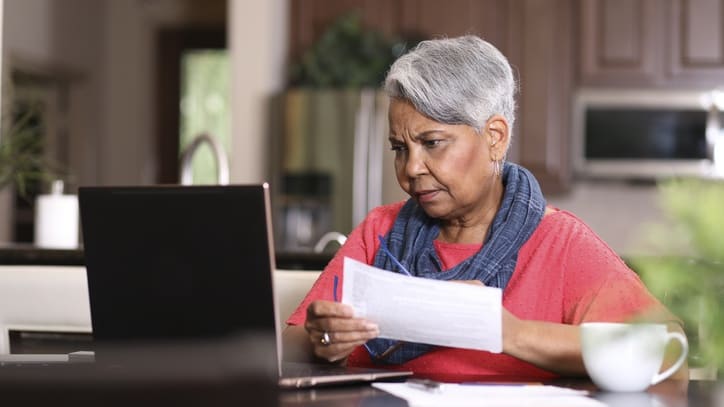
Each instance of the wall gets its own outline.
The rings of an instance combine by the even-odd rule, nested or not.
[[[99,183],[104,184],[152,184],[157,178],[157,147],[155,107],[155,59],[156,33],[160,28],[223,23],[226,11],[225,0],[208,0],[201,2],[194,0],[161,0],[125,1],[105,0],[106,5],[105,16],[105,30],[106,88],[101,154],[103,160],[100,166]]]
[[[580,181],[575,183],[570,193],[565,195],[548,197],[548,204],[571,212],[584,221],[607,243],[621,256],[629,256],[635,254],[653,254],[642,243],[642,231],[647,223],[663,221],[663,215],[657,203],[657,196],[656,187],[652,185],[640,185],[614,181]]]
[[[105,118],[100,136],[101,142],[99,154],[103,159],[99,166],[99,184],[128,184],[149,183],[153,178],[155,142],[152,132],[154,123],[152,113],[152,41],[151,20],[145,16],[141,2],[129,1],[108,1],[105,12],[107,23],[104,28],[107,43],[104,48],[105,68],[105,76],[109,79],[105,87],[106,96],[103,111]]]
[[[230,163],[231,168],[230,177],[232,183],[253,183],[268,180],[269,172],[268,166],[270,126],[271,119],[269,109],[271,96],[283,89],[287,50],[288,0],[268,0],[266,1],[230,1],[228,33],[232,74],[231,117],[231,131],[232,139]]]
[[[36,68],[40,71],[52,75],[59,73],[74,76],[70,83],[69,118],[68,125],[71,148],[69,154],[70,169],[79,182],[96,182],[98,150],[97,135],[101,132],[104,76],[102,51],[104,43],[103,28],[105,3],[97,0],[68,0],[61,3],[51,0],[6,0],[4,48],[6,66],[15,65]],[[85,18],[86,14],[100,18]]]

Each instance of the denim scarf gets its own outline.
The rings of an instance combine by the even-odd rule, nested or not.
[[[504,193],[501,205],[490,227],[481,250],[448,271],[444,271],[433,244],[439,233],[439,225],[437,220],[426,215],[424,211],[413,199],[409,199],[401,209],[390,232],[386,236],[389,251],[414,276],[442,280],[479,280],[488,287],[505,288],[514,272],[519,250],[532,234],[542,219],[546,204],[537,182],[530,172],[518,165],[506,163],[503,170]],[[388,339],[376,338],[368,341],[365,345],[373,361],[391,364],[401,364],[420,356],[432,349],[433,345],[395,341]],[[387,270],[402,272],[385,251],[380,248],[376,253],[373,266]]]

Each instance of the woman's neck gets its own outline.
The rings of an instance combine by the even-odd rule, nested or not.
[[[483,204],[477,205],[477,209],[470,211],[469,214],[449,220],[443,220],[440,224],[440,232],[437,238],[438,241],[449,243],[482,243],[485,239],[492,223],[500,207],[502,201],[504,189],[501,181],[497,181],[485,199]]]

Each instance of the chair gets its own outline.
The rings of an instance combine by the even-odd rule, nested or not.
[[[294,270],[276,270],[274,274],[274,290],[277,301],[277,305],[279,318],[277,329],[283,328],[286,320],[298,306],[319,276],[322,271]]]
[[[91,321],[85,267],[61,266],[1,266],[0,271],[0,354],[10,354],[10,343],[9,334],[11,330],[74,333],[91,333]]]
[[[92,327],[85,266],[0,266],[0,354],[9,354],[11,350],[9,334],[11,330],[66,333],[92,333]],[[274,290],[277,301],[280,329],[286,319],[297,307],[319,275],[320,271],[278,270],[273,273]]]

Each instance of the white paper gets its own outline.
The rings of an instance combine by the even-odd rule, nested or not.
[[[484,350],[498,353],[502,351],[502,293],[501,289],[447,281],[443,281],[407,276],[379,269],[346,257],[344,263],[343,293],[342,302],[352,306],[356,316],[365,318],[379,325],[380,337],[391,339],[451,347]]]
[[[530,406],[543,407],[547,406],[564,407],[570,406],[581,407],[601,407],[606,405],[599,401],[588,397],[586,391],[554,386],[513,384],[509,385],[490,384],[492,385],[478,384],[471,385],[465,384],[442,384],[439,391],[431,391],[412,387],[405,383],[373,383],[374,387],[394,395],[407,401],[410,407],[443,406],[457,406],[461,407],[472,406],[495,406],[499,407],[508,406]]]

